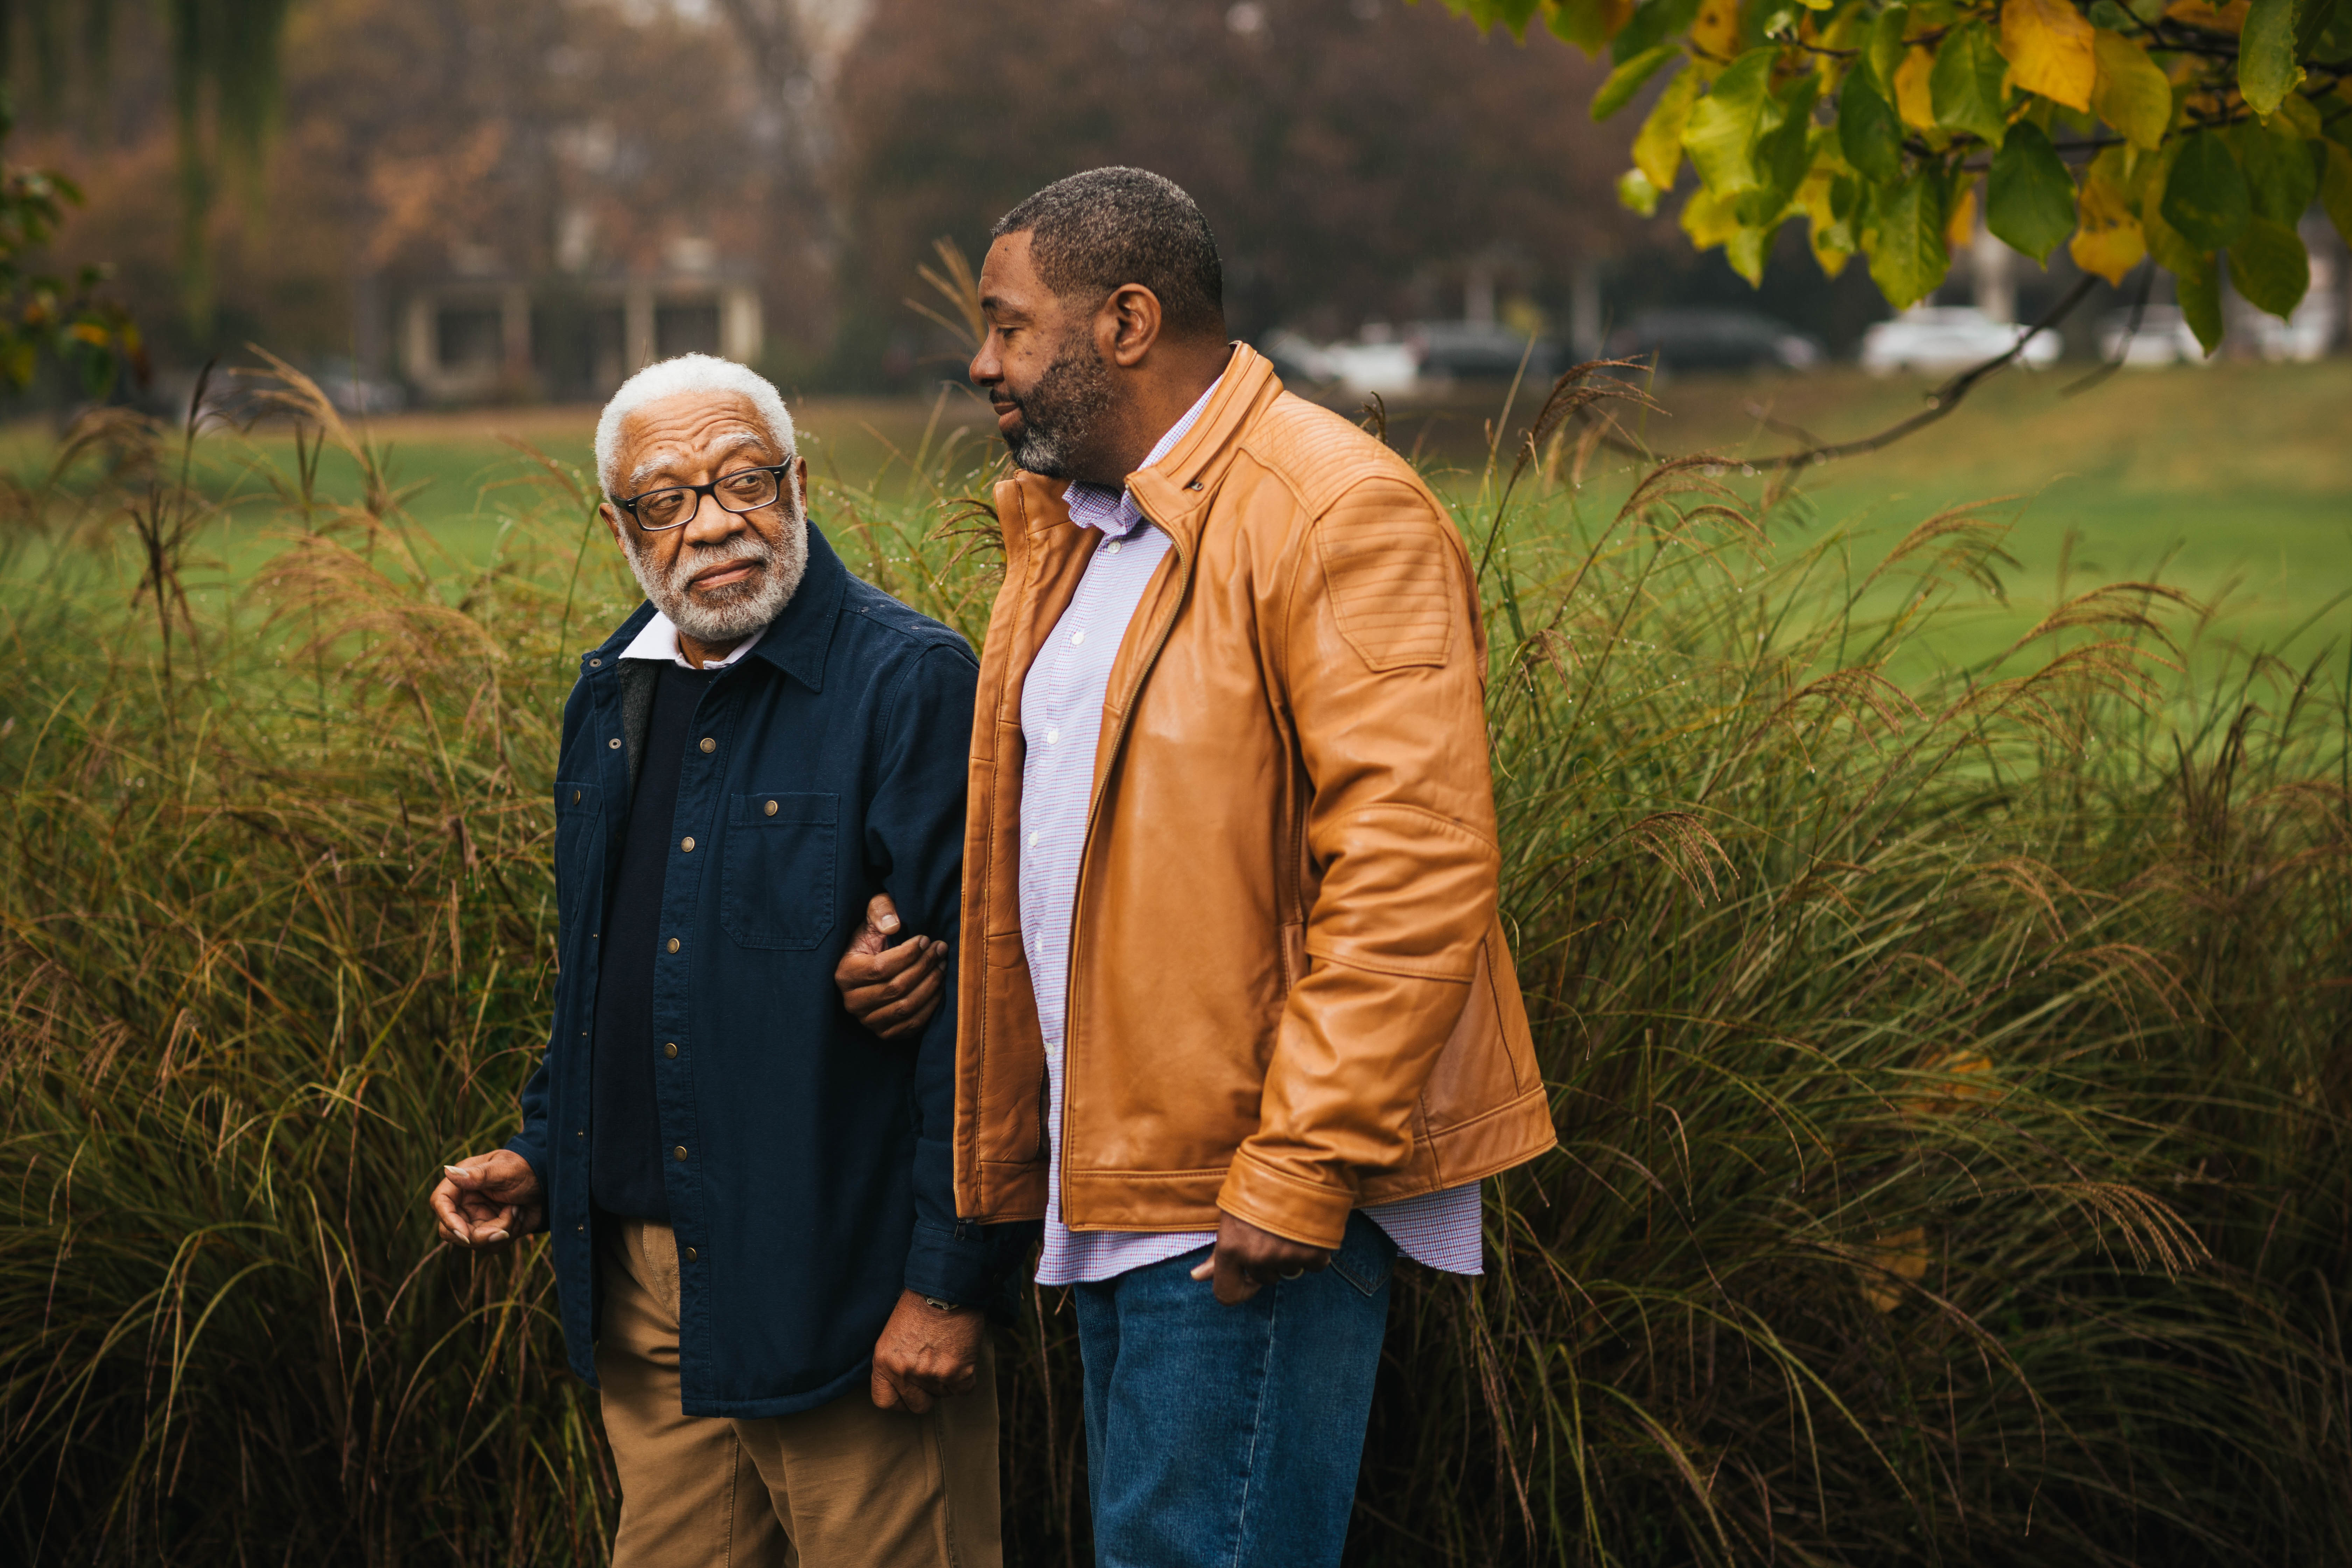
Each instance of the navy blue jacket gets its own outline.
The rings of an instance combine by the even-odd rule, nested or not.
[[[681,1386],[685,1414],[755,1417],[804,1411],[866,1384],[875,1342],[903,1289],[962,1303],[985,1300],[999,1279],[1008,1238],[956,1221],[950,1160],[955,1027],[952,947],[947,1004],[917,1041],[883,1042],[853,1022],[838,996],[832,971],[874,892],[888,891],[910,931],[954,942],[975,660],[960,637],[854,578],[812,525],[807,572],[794,597],[751,652],[714,679],[697,709],[673,820],[654,978],[657,1101],[667,1196],[681,1257]],[[524,1131],[509,1144],[541,1178],[571,1365],[593,1384],[598,1268],[590,1187],[591,1044],[605,900],[618,868],[644,710],[629,714],[620,654],[655,613],[646,604],[588,656],[566,706],[555,788],[558,974],[550,1047],[523,1093]]]

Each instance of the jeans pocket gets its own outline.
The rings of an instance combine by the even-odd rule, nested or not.
[[[1359,1210],[1350,1215],[1340,1247],[1332,1256],[1328,1268],[1365,1297],[1375,1295],[1390,1282],[1399,1247],[1381,1227]]]

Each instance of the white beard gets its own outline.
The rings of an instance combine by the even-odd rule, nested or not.
[[[636,541],[625,531],[622,542],[631,568],[646,597],[681,633],[705,644],[734,644],[772,623],[793,596],[804,575],[808,560],[807,522],[796,504],[782,542],[774,546],[748,530],[721,546],[698,547],[683,543],[666,576],[642,552]],[[719,561],[756,560],[767,563],[770,568],[756,578],[706,595],[689,595],[686,582]]]

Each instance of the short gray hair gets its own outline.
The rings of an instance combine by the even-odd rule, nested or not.
[[[603,408],[595,433],[594,456],[599,484],[607,497],[616,497],[621,478],[616,472],[622,428],[630,414],[647,405],[687,393],[732,393],[748,398],[786,462],[796,455],[794,426],[779,391],[764,377],[740,363],[709,355],[690,353],[653,363],[627,379]]]

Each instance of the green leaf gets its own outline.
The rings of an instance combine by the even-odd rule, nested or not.
[[[1495,19],[1498,20],[1516,37],[1523,38],[1527,26],[1538,9],[1541,0],[1486,0],[1487,7]]]
[[[1596,58],[1610,40],[1618,15],[1610,0],[1553,0],[1545,6],[1548,29],[1557,37],[1580,49],[1589,58]]]
[[[2160,202],[2161,216],[2195,249],[2202,253],[2221,249],[2234,242],[2252,216],[2251,194],[2243,173],[2219,133],[2204,132],[2188,137],[2172,164]]]
[[[1769,98],[1768,79],[1775,49],[1765,47],[1745,52],[1716,79],[1711,89],[1692,107],[1681,141],[1703,183],[1717,195],[1752,188],[1758,182],[1753,163],[1760,117]]]
[[[2174,108],[2170,83],[2139,44],[2117,33],[2102,29],[2095,33],[2095,54],[2098,73],[2091,101],[2097,113],[2137,147],[2149,153],[2160,148]]]
[[[1757,187],[1741,199],[1742,222],[1759,226],[1779,217],[1811,165],[1811,114],[1822,85],[1818,74],[1809,74],[1790,86],[1787,98],[1769,98],[1759,120],[1759,129],[1754,162]]]
[[[1863,238],[1872,277],[1891,306],[1901,310],[1928,295],[1942,280],[1950,265],[1944,239],[1947,192],[1940,170],[1923,170],[1891,190],[1877,194]]]
[[[1860,174],[1875,184],[1891,184],[1901,179],[1903,129],[1891,103],[1874,83],[1868,71],[1850,71],[1839,97],[1837,128],[1840,147],[1848,163]]]
[[[1680,58],[1679,44],[1668,41],[1633,57],[1614,68],[1592,98],[1591,115],[1594,121],[1604,121],[1623,109],[1640,90],[1662,68]]]
[[[2294,58],[2298,0],[2252,0],[2240,38],[2237,74],[2240,89],[2248,105],[2260,116],[2274,112],[2284,97],[2304,80],[2305,72]]]
[[[2075,228],[2075,185],[2045,133],[2029,121],[2013,126],[1990,164],[1986,212],[1987,225],[1992,233],[2016,249],[2042,263]]]
[[[2260,309],[2284,320],[2302,300],[2309,286],[2309,264],[2301,238],[2293,227],[2263,216],[2252,217],[2228,253],[2229,274],[2241,295]]]
[[[2321,201],[2338,233],[2352,246],[2352,150],[2332,143],[2325,147],[2326,164],[2321,185]]]
[[[2134,18],[2115,0],[2094,0],[2087,14],[2094,26],[2119,32],[2133,26]]]
[[[1624,172],[1616,182],[1616,191],[1621,205],[1644,217],[1654,216],[1660,193],[1658,189],[1638,167]]]
[[[1726,243],[1726,258],[1734,269],[1753,287],[1759,286],[1780,222],[1774,221],[1759,226],[1743,225]]]
[[[2294,226],[2318,194],[2320,148],[2315,144],[2248,121],[2231,128],[2228,134],[2246,179],[2253,215]]]
[[[1948,130],[1974,134],[1991,145],[2000,145],[2007,127],[2002,107],[2005,62],[1997,50],[1992,32],[1981,23],[1970,22],[1953,29],[1938,47],[1929,79],[1930,96],[1937,122]]]
[[[1612,42],[1612,59],[1621,65],[1659,45],[1677,38],[1688,30],[1699,11],[1701,0],[1648,0],[1636,7],[1627,22]]]
[[[1634,163],[1661,193],[1671,190],[1675,183],[1682,157],[1682,139],[1692,106],[1703,83],[1697,71],[1684,71],[1674,78],[1660,95],[1635,138],[1632,151]]]
[[[1873,25],[1864,49],[1864,59],[1881,97],[1891,104],[1895,100],[1895,76],[1906,55],[1904,35],[1908,17],[1907,5],[1895,3],[1881,12]]]
[[[2209,257],[2200,257],[2196,268],[2175,270],[2176,299],[2189,326],[2208,356],[2218,349],[2225,333],[2219,270]]]

